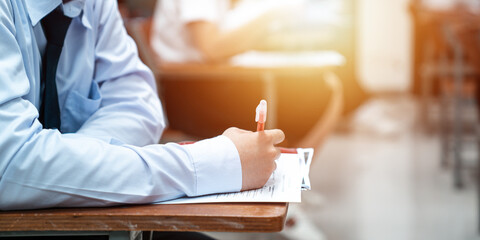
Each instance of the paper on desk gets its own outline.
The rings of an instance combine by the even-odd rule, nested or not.
[[[345,63],[345,57],[336,51],[316,51],[294,52],[278,52],[270,51],[272,52],[252,51],[247,51],[247,52],[233,56],[230,60],[230,65],[234,66],[254,68],[258,68],[291,67],[318,67],[341,66]]]
[[[173,204],[196,203],[232,202],[301,202],[301,195],[302,185],[307,186],[305,189],[310,189],[310,183],[308,175],[313,149],[297,149],[298,154],[281,154],[280,158],[277,161],[277,168],[267,182],[264,187],[254,190],[240,192],[216,194],[197,197],[188,197],[157,203],[160,204]]]

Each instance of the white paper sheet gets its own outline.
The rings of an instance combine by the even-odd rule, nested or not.
[[[308,181],[308,190],[310,187],[308,175],[313,149],[298,149],[298,154],[289,154],[283,153],[277,161],[277,168],[267,182],[264,187],[254,190],[240,192],[216,194],[197,197],[188,197],[157,203],[160,204],[173,204],[196,203],[232,202],[301,202],[301,197],[302,183],[305,185]],[[305,155],[310,156],[309,158],[305,159]],[[307,173],[307,177],[303,175]]]
[[[233,56],[230,60],[230,65],[234,66],[254,68],[264,68],[287,67],[317,67],[340,66],[345,65],[345,57],[337,52],[333,51],[316,51],[294,52],[276,52],[249,51]]]

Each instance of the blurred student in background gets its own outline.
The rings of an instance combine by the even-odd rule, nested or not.
[[[163,0],[157,2],[154,16],[153,31],[151,42],[153,48],[160,59],[164,62],[173,62],[177,63],[192,62],[215,62],[220,61],[239,53],[258,47],[262,39],[266,38],[269,27],[274,20],[287,16],[288,12],[284,6],[273,8],[263,12],[244,24],[233,29],[224,29],[224,23],[226,22],[233,7],[237,1],[233,0]]]

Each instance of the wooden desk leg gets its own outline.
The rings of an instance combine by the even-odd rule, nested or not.
[[[477,170],[476,174],[477,192],[477,225],[479,233],[480,233],[480,154],[477,157]],[[476,131],[477,148],[477,152],[480,153],[480,126],[480,122],[477,122]],[[480,102],[477,102],[477,109],[480,109],[480,108],[478,105]]]
[[[432,101],[432,88],[434,77],[438,70],[439,70],[433,55],[434,55],[435,49],[433,48],[433,44],[425,44],[424,49],[424,59],[425,63],[422,64],[420,68],[421,73],[420,77],[421,83],[421,108],[420,117],[421,123],[424,128],[429,135],[432,132],[430,116],[430,108]]]
[[[440,162],[442,167],[445,168],[448,166],[448,162],[450,154],[449,133],[450,129],[449,122],[449,111],[448,107],[449,105],[448,98],[447,94],[443,88],[439,92],[439,122],[440,144],[441,144],[440,155]],[[440,84],[444,84],[448,80],[445,76],[440,79]]]
[[[275,81],[275,77],[273,73],[269,71],[267,71],[263,73],[261,78],[263,83],[263,96],[268,103],[268,105],[267,109],[268,115],[266,125],[267,125],[269,129],[273,129],[277,128],[277,122],[278,114],[277,107],[278,109],[277,96],[277,91]]]
[[[463,82],[463,53],[461,47],[455,44],[454,52],[455,56],[454,63],[454,122],[453,130],[454,134],[454,180],[456,188],[463,188],[463,182],[461,173],[462,171],[462,158],[461,154],[462,148],[463,122],[464,121],[463,116],[462,106],[463,98],[462,94]]]

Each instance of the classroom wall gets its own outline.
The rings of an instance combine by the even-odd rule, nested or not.
[[[357,72],[358,78],[367,91],[372,92],[392,92],[405,91],[409,90],[411,84],[412,54],[411,45],[412,47],[411,38],[412,34],[411,19],[408,10],[409,0],[358,0],[357,5],[357,49]]]

